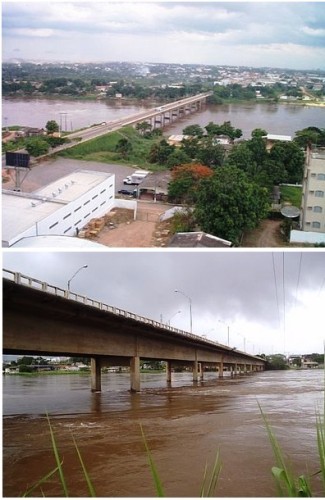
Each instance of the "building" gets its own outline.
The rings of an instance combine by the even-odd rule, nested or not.
[[[115,175],[104,172],[95,172],[84,170],[79,170],[60,179],[32,193],[25,193],[3,190],[2,197],[2,246],[9,247],[24,238],[53,235],[60,236],[76,236],[80,230],[92,219],[102,216],[113,208],[115,203]]]
[[[303,184],[303,190],[301,208],[300,228],[302,232],[313,233],[313,239],[317,242],[321,242],[325,241],[325,149],[312,150],[308,149],[306,156],[306,160]],[[307,235],[306,240],[302,239],[305,235],[301,234],[302,241],[309,242],[311,234]]]
[[[263,136],[266,140],[266,148],[268,151],[272,148],[275,143],[279,141],[284,142],[292,142],[292,137],[290,136],[284,135],[270,134],[265,135],[267,136]]]

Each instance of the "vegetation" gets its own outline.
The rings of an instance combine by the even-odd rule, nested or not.
[[[302,192],[302,188],[299,186],[291,186],[281,185],[281,202],[284,203],[290,203],[290,204],[299,208],[301,206]]]
[[[267,216],[269,204],[269,197],[266,189],[260,187],[255,183],[250,181],[247,175],[239,169],[235,167],[230,166],[217,169],[213,176],[207,180],[202,181],[201,183],[195,210],[196,218],[203,231],[229,240],[239,245],[241,235],[244,230],[251,229],[257,226],[260,220]]]

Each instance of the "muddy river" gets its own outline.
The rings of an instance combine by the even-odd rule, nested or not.
[[[164,374],[141,374],[142,393],[129,393],[129,374],[103,374],[102,393],[91,393],[89,375],[46,375],[28,378],[11,375],[3,376],[3,493],[5,497],[19,496],[29,487],[55,467],[48,424],[44,414],[49,413],[65,472],[70,496],[89,496],[73,444],[74,435],[98,496],[111,497],[145,497],[156,496],[140,431],[142,425],[165,491],[165,495],[171,497],[199,496],[205,465],[213,463],[217,450],[220,450],[222,469],[216,494],[223,497],[247,497],[274,496],[276,492],[271,473],[274,460],[257,402],[261,404],[283,448],[297,474],[318,471],[315,419],[316,407],[322,407],[323,395],[323,374],[321,370],[268,372],[233,379],[225,378],[220,382],[213,373],[206,374],[205,381],[193,386],[190,373],[174,373],[172,387],[167,387]],[[32,496],[64,496],[57,477],[53,477]],[[321,487],[316,481],[313,491],[320,493]]]

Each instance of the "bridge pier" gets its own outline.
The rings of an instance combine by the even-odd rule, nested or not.
[[[219,378],[223,378],[224,374],[223,373],[224,368],[223,361],[222,359],[218,366],[219,374]]]
[[[172,366],[170,361],[167,361],[166,364],[166,378],[167,384],[171,384],[172,378]]]
[[[193,382],[198,382],[198,362],[196,359],[193,363]]]
[[[97,358],[92,357],[94,358],[91,358],[91,391],[94,392],[100,392],[101,390],[101,367],[100,358],[96,357]]]
[[[140,392],[140,358],[139,356],[135,356],[131,358],[130,363],[130,388],[131,392]]]

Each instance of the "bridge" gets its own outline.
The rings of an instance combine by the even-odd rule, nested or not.
[[[71,141],[66,144],[53,148],[50,153],[37,158],[36,161],[65,149],[71,148],[77,144],[91,140],[111,132],[116,131],[125,126],[130,125],[136,125],[137,123],[146,122],[150,124],[152,129],[162,128],[187,115],[201,110],[205,104],[208,96],[212,95],[212,92],[210,91],[169,103],[165,105],[153,108],[112,121],[107,122],[68,134],[65,137]]]
[[[212,341],[202,337],[103,303],[16,272],[3,269],[3,354],[45,355],[90,357],[91,361],[91,391],[101,391],[101,368],[112,366],[130,366],[130,391],[140,391],[140,360],[162,360],[166,362],[166,371],[167,383],[171,382],[173,368],[180,366],[192,369],[194,382],[204,378],[204,369],[208,367],[217,369],[218,376],[222,378],[226,370],[233,376],[264,370],[266,361],[258,357]]]

